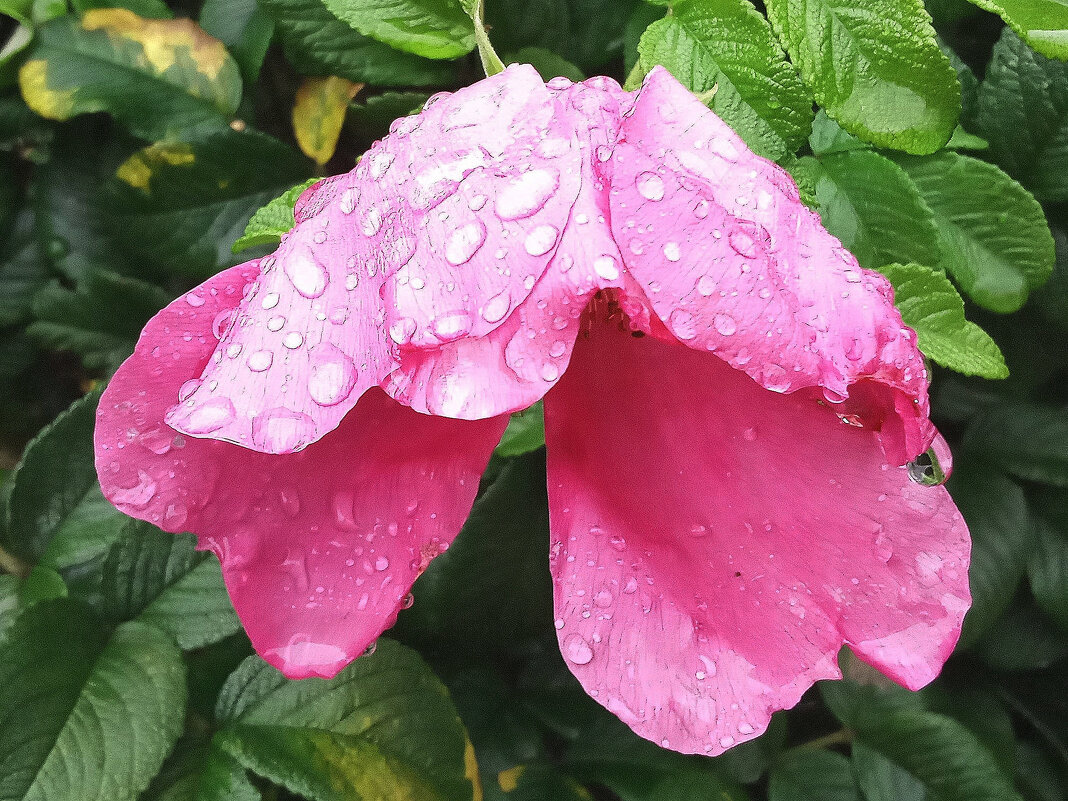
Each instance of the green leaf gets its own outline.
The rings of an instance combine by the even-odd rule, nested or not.
[[[1033,595],[1038,604],[1064,631],[1068,632],[1068,517],[1065,513],[1064,494],[1059,493],[1051,497],[1048,509],[1043,508],[1036,522],[1036,546],[1028,562],[1027,572]]]
[[[9,326],[24,323],[31,317],[33,297],[49,280],[50,272],[41,252],[35,234],[35,221],[33,212],[25,208],[19,214],[0,251],[0,326]]]
[[[400,615],[398,633],[417,641],[463,643],[463,647],[483,653],[504,653],[537,636],[552,619],[551,582],[547,567],[548,532],[544,456],[535,452],[510,462],[477,501],[460,534],[447,551],[435,559],[413,587],[414,605]]]
[[[989,141],[991,154],[1000,165],[1042,200],[1068,201],[1068,117],[1068,64],[1048,59],[1032,51],[1012,31],[1006,30],[995,46],[992,60],[980,88],[974,116],[975,131]],[[1049,3],[1061,7],[1068,16],[1068,5]]]
[[[858,741],[877,752],[921,781],[941,801],[1021,801],[1010,780],[1001,772],[993,756],[973,733],[952,718],[922,709],[903,690],[889,691],[843,682],[820,682],[821,693],[826,703],[843,724],[853,730]]]
[[[14,575],[3,573],[0,577],[0,644],[4,640],[6,633],[19,614],[19,579]]]
[[[231,249],[255,210],[307,177],[310,164],[300,154],[278,140],[250,129],[240,132],[228,129],[180,143],[157,143],[138,152],[120,167],[111,190],[111,221],[115,236],[132,258],[162,271],[198,276],[208,276],[235,262]]]
[[[840,754],[824,750],[803,748],[787,751],[773,766],[770,774],[768,792],[769,801],[860,801],[860,797],[849,761]]]
[[[1028,601],[1019,600],[997,621],[978,644],[977,651],[988,665],[999,671],[1038,671],[1047,669],[1068,657],[1068,637],[1051,623],[1034,604]]]
[[[926,158],[899,157],[899,162],[914,182],[934,214],[942,256],[939,263],[930,265],[946,271],[977,304],[999,313],[1014,312],[1022,306],[1031,290],[1041,286],[1051,274],[1055,256],[1054,242],[1040,205],[1028,192],[994,165],[954,152],[945,152]]]
[[[67,597],[68,589],[62,578],[56,571],[38,565],[34,567],[19,588],[19,598],[22,606],[28,607],[40,602],[54,599]]]
[[[960,90],[951,63],[938,47],[930,19],[920,0],[767,0],[768,13],[774,27],[819,105],[849,132],[876,145],[920,154],[935,152],[949,140],[961,110]]]
[[[259,5],[274,19],[288,59],[300,73],[311,75],[334,75],[355,81],[388,86],[422,86],[449,83],[455,70],[452,65],[428,60],[394,49],[361,34],[329,12],[321,0],[258,0]]]
[[[257,657],[250,657],[233,673],[220,694],[216,715],[221,726],[214,745],[254,772],[314,801],[351,801],[389,797],[408,797],[438,801],[469,801],[475,797],[475,764],[466,735],[446,690],[416,653],[389,640],[381,640],[375,653],[357,660],[332,679],[289,680]]]
[[[975,419],[965,438],[965,447],[983,456],[1003,470],[1019,478],[1060,487],[1068,487],[1068,410],[1027,402],[1017,402],[998,405],[988,409]]]
[[[470,52],[475,46],[474,28],[471,21],[458,0],[322,0],[325,6],[336,16],[361,33],[399,50],[434,59],[456,58]]]
[[[778,159],[796,150],[808,135],[812,119],[811,98],[777,42],[767,21],[747,0],[684,0],[674,5],[672,14],[650,25],[640,40],[638,69],[644,74],[660,63],[694,93],[703,94],[716,89],[709,106],[744,138],[751,148],[763,156]]]
[[[76,353],[88,369],[101,369],[111,372],[130,354],[144,325],[171,297],[156,285],[101,270],[94,270],[85,274],[73,290],[66,289],[56,280],[38,292],[34,298],[33,311],[36,321],[28,327],[27,333],[44,347]]]
[[[972,545],[969,581],[972,594],[972,605],[965,619],[962,647],[974,643],[1006,609],[1022,578],[1034,537],[1025,497],[1021,488],[1002,473],[981,461],[967,460],[958,465],[947,486],[968,524]]]
[[[218,641],[240,630],[241,626],[229,600],[218,561],[214,556],[195,550],[196,539],[192,534],[171,535],[140,521],[130,521],[124,528],[122,536],[111,548],[102,566],[102,591],[105,608],[110,616],[120,620],[137,619],[169,633],[183,649],[199,648]]]
[[[40,603],[19,616],[0,648],[0,718],[6,722],[0,733],[0,798],[33,801],[133,801],[154,776],[181,731],[185,704],[184,670],[179,653],[163,632],[138,623],[126,623],[108,638],[87,608],[67,599]]]
[[[257,0],[206,0],[201,10],[199,23],[205,32],[222,41],[237,62],[246,81],[254,82],[258,76],[274,31],[274,22],[260,6]]]
[[[548,81],[555,77],[562,76],[577,82],[585,80],[587,76],[576,66],[557,54],[547,49],[534,47],[525,47],[513,54],[504,57],[504,64],[529,64],[534,66],[544,80]]]
[[[350,104],[347,117],[347,123],[360,138],[368,142],[381,138],[387,134],[390,125],[395,119],[420,112],[428,98],[428,94],[417,92],[387,92],[367,98],[365,101]]]
[[[83,12],[97,8],[125,8],[143,17],[159,19],[166,19],[173,18],[174,14],[163,0],[72,0],[71,5],[76,12]]]
[[[294,209],[297,200],[303,191],[321,179],[311,178],[291,188],[256,211],[249,220],[241,237],[236,240],[232,247],[232,252],[236,254],[248,248],[264,245],[275,246],[280,242],[281,236],[288,232],[295,224]]]
[[[985,10],[999,15],[1031,47],[1046,56],[1064,61],[1068,59],[1068,5],[1061,0],[978,0],[969,0],[976,5]]]
[[[501,458],[512,458],[536,450],[545,445],[544,420],[542,405],[539,401],[526,410],[513,414],[499,444],[494,453]]]
[[[48,119],[65,120],[82,113],[108,111],[138,136],[154,140],[201,127],[224,127],[240,102],[242,85],[239,70],[221,42],[211,37],[189,20],[154,20],[142,18],[125,9],[99,9],[88,11],[80,21],[71,16],[59,18],[38,29],[38,41],[19,73],[20,89],[29,106]]]
[[[939,364],[967,375],[975,375],[991,379],[1004,379],[1009,375],[1004,359],[996,343],[979,326],[965,319],[963,300],[944,274],[919,264],[889,264],[879,269],[893,284],[895,291],[895,303],[902,315],[903,321],[917,332],[919,347],[924,354]]]
[[[852,762],[853,770],[865,801],[925,801],[927,793],[924,784],[905,770],[862,743],[855,743],[852,747]]]
[[[935,262],[938,257],[937,234],[931,211],[905,172],[890,160],[869,150],[850,150],[821,156],[814,190],[819,212],[825,227],[855,255],[862,266],[873,269],[894,261]]]

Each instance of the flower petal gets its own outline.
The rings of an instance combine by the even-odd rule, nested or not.
[[[927,419],[926,371],[912,331],[904,327],[887,280],[862,268],[801,202],[791,177],[777,165],[753,154],[732,130],[665,71],[659,68],[651,72],[622,125],[621,140],[611,163],[613,229],[629,270],[647,294],[657,314],[680,342],[698,350],[711,350],[767,388],[783,393],[819,386],[829,400],[842,404],[842,415],[858,415],[870,427],[882,430],[888,458],[900,465],[928,448],[935,433]]]
[[[955,644],[969,599],[967,573],[969,548],[966,527],[945,489],[910,483],[906,468],[887,465],[874,432],[843,424],[832,410],[803,394],[783,395],[768,391],[717,357],[651,337],[636,340],[610,326],[597,326],[576,348],[569,371],[545,400],[552,566],[559,642],[569,666],[590,694],[644,737],[680,751],[714,754],[763,732],[773,711],[794,705],[815,680],[840,676],[835,656],[844,642],[893,679],[915,689],[933,679]]]
[[[192,531],[219,556],[233,603],[259,653],[290,676],[334,675],[390,625],[416,577],[458,532],[474,500],[480,475],[507,421],[505,417],[470,423],[426,417],[401,406],[376,389],[364,396],[336,430],[296,455],[266,455],[213,439],[187,438],[164,425],[165,412],[186,378],[199,375],[216,346],[212,322],[236,308],[249,283],[257,280],[258,268],[254,262],[223,272],[162,310],[147,326],[132,357],[121,366],[101,398],[96,429],[97,467],[103,492],[120,510],[171,531]],[[204,407],[221,418],[231,413],[225,406]],[[272,424],[284,428],[300,422],[278,417]],[[285,430],[266,432],[271,436],[286,437]]]

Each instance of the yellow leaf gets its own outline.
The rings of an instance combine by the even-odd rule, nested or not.
[[[130,156],[117,170],[116,177],[132,187],[139,189],[147,194],[151,192],[150,183],[155,166],[162,164],[176,166],[192,164],[196,158],[189,145],[180,143],[156,143]]]
[[[19,71],[19,86],[26,104],[40,116],[55,120],[66,120],[72,116],[75,93],[73,89],[53,89],[49,87],[47,78],[48,66],[47,61],[40,59],[34,59],[26,62]]]
[[[353,99],[363,86],[338,77],[307,78],[298,90],[292,116],[293,125],[298,144],[303,152],[322,166],[333,156],[342,127],[349,102]]]

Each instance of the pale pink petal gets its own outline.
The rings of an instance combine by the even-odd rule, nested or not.
[[[893,305],[891,287],[881,275],[859,268],[854,257],[823,229],[817,216],[800,202],[794,182],[782,168],[750,152],[735,133],[665,71],[657,67],[647,78],[622,126],[610,167],[612,187],[611,223],[629,271],[645,291],[653,307],[675,337],[691,348],[712,351],[769,389],[784,393],[814,387],[845,416],[857,416],[866,426],[881,431],[888,458],[901,464],[928,448],[935,432],[927,422],[926,372],[913,332],[905,327]]]
[[[263,657],[292,677],[334,675],[390,625],[416,577],[458,532],[473,502],[481,473],[505,425],[506,417],[470,423],[431,418],[401,406],[376,389],[364,395],[336,430],[296,455],[265,455],[218,440],[186,437],[164,424],[166,411],[186,379],[200,374],[216,346],[212,323],[236,308],[249,283],[257,280],[257,264],[251,263],[224,272],[169,305],[148,324],[133,355],[116,373],[100,401],[96,431],[97,468],[103,493],[124,512],[172,531],[192,531],[220,557],[231,598],[254,645]],[[233,411],[223,406],[203,406],[200,413],[225,417]],[[281,418],[274,423],[283,428],[291,423]]]
[[[646,738],[680,751],[715,754],[763,732],[773,711],[794,705],[815,680],[840,676],[835,654],[847,642],[865,660],[911,689],[935,677],[954,646],[968,602],[968,530],[944,488],[912,484],[906,468],[887,465],[875,432],[842,423],[832,409],[800,394],[785,395],[768,391],[717,357],[649,336],[639,340],[595,320],[588,338],[580,338],[568,373],[545,399],[552,565],[559,642],[566,661],[590,695]]]

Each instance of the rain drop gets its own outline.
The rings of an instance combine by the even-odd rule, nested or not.
[[[938,486],[945,483],[948,477],[940,465],[939,460],[933,447],[907,464],[907,469],[910,480],[923,486]]]
[[[593,657],[593,651],[591,647],[582,636],[576,633],[568,636],[564,641],[562,650],[566,658],[573,663],[577,665],[585,665],[592,661]]]
[[[273,352],[266,350],[260,350],[250,355],[247,361],[249,369],[253,372],[263,372],[270,368],[273,362]]]
[[[507,314],[510,308],[511,301],[507,290],[489,299],[482,310],[482,316],[485,321],[489,323],[496,323],[503,319]]]
[[[322,295],[328,284],[328,276],[324,268],[317,263],[307,251],[298,250],[291,254],[289,258],[285,260],[284,271],[291,283],[298,293],[307,298],[315,298]]]
[[[309,393],[313,401],[322,406],[336,405],[347,398],[352,391],[357,377],[357,371],[354,363],[347,355],[334,346],[328,344],[316,350],[316,358],[312,365],[309,377]]]
[[[540,225],[531,230],[525,240],[525,248],[527,253],[532,256],[540,256],[549,252],[556,244],[559,233],[557,229],[551,225]]]
[[[532,170],[510,181],[497,196],[494,206],[495,213],[501,220],[511,221],[530,217],[545,206],[550,197],[555,193],[559,184],[559,176],[555,171],[545,170]]]
[[[665,192],[665,188],[664,183],[661,177],[655,173],[647,171],[642,173],[637,176],[635,183],[637,190],[642,197],[652,201],[659,201],[663,199]]]
[[[729,336],[735,333],[737,329],[737,324],[735,320],[731,315],[725,313],[715,314],[713,322],[715,329],[722,335]]]
[[[470,315],[464,311],[456,311],[443,314],[434,319],[432,323],[432,329],[435,336],[442,342],[450,342],[464,336],[471,330],[472,322]]]
[[[617,280],[620,274],[617,260],[613,256],[605,254],[594,260],[594,269],[597,275],[603,279],[609,281]]]
[[[217,398],[206,402],[194,408],[182,422],[182,427],[188,434],[199,435],[211,433],[223,427],[233,420],[235,413],[234,405],[228,398]]]
[[[445,256],[447,261],[454,266],[459,266],[469,261],[481,247],[486,239],[487,233],[485,225],[480,221],[476,220],[455,230],[450,236],[445,247]]]
[[[672,331],[680,340],[687,341],[695,339],[697,335],[697,321],[693,314],[683,309],[677,309],[669,316],[669,325]]]

